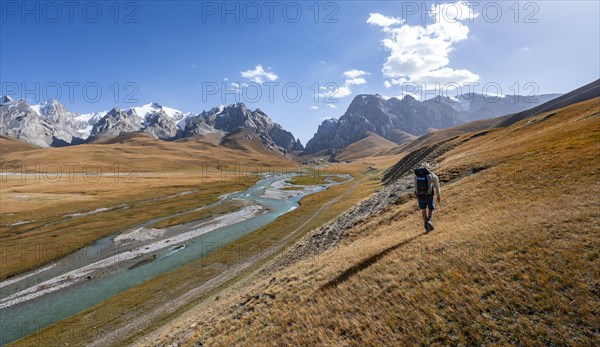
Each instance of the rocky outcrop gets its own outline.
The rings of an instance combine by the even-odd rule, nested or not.
[[[54,130],[51,124],[39,117],[36,111],[29,106],[24,100],[15,101],[10,98],[3,97],[3,103],[0,107],[0,134],[11,136],[41,147],[49,147],[52,143]]]
[[[198,135],[205,135],[218,131],[211,126],[207,124],[205,120],[201,115],[196,115],[198,116],[193,116],[187,119],[186,125],[183,131],[183,137],[190,137]]]
[[[139,132],[142,128],[142,120],[134,110],[123,111],[118,108],[114,108],[110,111],[95,124],[91,132],[91,136],[95,136],[107,134],[110,135],[118,135],[129,132]]]
[[[288,131],[284,130],[279,124],[274,124],[272,128],[268,132],[268,134],[275,143],[278,146],[287,150],[297,151],[301,151],[304,149],[299,139],[295,139],[293,135]]]
[[[144,120],[144,126],[143,132],[150,134],[155,137],[160,139],[167,140],[173,140],[179,137],[180,133],[180,130],[175,122],[172,118],[168,117],[166,113],[162,109],[161,111],[152,113],[147,115]]]

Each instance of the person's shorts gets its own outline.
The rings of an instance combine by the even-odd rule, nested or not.
[[[435,209],[434,200],[434,196],[433,194],[431,195],[419,195],[418,197],[418,201],[419,209],[424,210],[422,209],[430,208],[428,209],[433,210]]]

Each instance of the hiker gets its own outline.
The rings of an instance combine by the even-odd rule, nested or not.
[[[422,163],[418,168],[414,170],[415,177],[414,181],[415,189],[415,193],[418,200],[419,209],[421,210],[424,223],[425,231],[428,232],[434,230],[434,227],[431,220],[435,209],[434,200],[434,195],[435,195],[438,203],[440,204],[441,196],[438,177],[432,172],[428,163]]]

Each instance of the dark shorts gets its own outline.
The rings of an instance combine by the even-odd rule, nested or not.
[[[419,195],[418,197],[418,201],[419,209],[424,210],[422,209],[430,208],[428,209],[433,210],[435,209],[434,200],[434,196],[433,194],[431,195]]]

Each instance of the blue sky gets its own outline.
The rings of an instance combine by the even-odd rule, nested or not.
[[[2,2],[0,9],[0,79],[3,92],[35,103],[46,97],[59,97],[69,110],[83,113],[110,109],[115,106],[125,108],[153,101],[184,111],[199,112],[217,105],[242,101],[252,108],[260,108],[306,143],[323,119],[342,115],[354,96],[361,93],[378,93],[389,97],[414,92],[419,98],[428,96],[414,89],[415,84],[440,92],[434,82],[440,80],[440,87],[458,84],[465,93],[465,83],[469,83],[473,91],[494,93],[497,86],[504,95],[567,92],[600,77],[600,9],[597,1],[556,1],[475,3],[470,2],[439,6],[436,18],[431,2],[405,1],[284,2],[273,5],[269,2],[195,2],[191,1],[101,2],[75,2],[71,9],[63,2]],[[447,88],[443,92],[452,95],[457,89]]]

